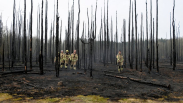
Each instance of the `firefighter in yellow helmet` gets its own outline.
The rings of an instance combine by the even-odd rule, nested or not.
[[[75,49],[73,53],[72,53],[70,58],[71,62],[71,70],[74,66],[74,70],[76,70],[76,64],[78,60],[78,54],[77,56],[76,51]]]
[[[64,64],[64,57],[65,53],[64,55],[63,50],[61,50],[60,57],[60,65],[61,63],[60,68],[63,68]]]
[[[67,69],[69,63],[70,55],[68,50],[66,50],[66,54],[64,56],[65,65],[65,69]]]
[[[116,57],[117,59],[118,70],[119,74],[123,69],[122,65],[123,67],[123,62],[124,60],[120,50],[119,51]]]

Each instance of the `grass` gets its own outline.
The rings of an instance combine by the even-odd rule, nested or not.
[[[100,103],[113,102],[108,99],[110,98],[105,98],[98,95],[86,95],[88,96],[80,95],[71,97],[57,98],[53,98],[37,99],[33,99],[33,97],[29,97],[21,98],[23,96],[15,94],[11,95],[7,93],[0,93],[0,102],[8,102],[12,103],[25,102],[25,101],[33,103],[51,103],[55,102],[62,103]],[[154,103],[165,102],[167,97],[167,96],[162,97],[164,98],[160,98],[156,100],[143,99],[131,98],[123,98],[119,100],[118,101],[118,102],[125,103],[130,103],[134,102],[141,103]],[[182,98],[183,97],[179,97],[180,101],[176,101],[182,103],[183,103]],[[17,97],[14,97],[15,96]]]
[[[14,98],[13,97],[7,93],[0,93],[0,102],[7,100]]]

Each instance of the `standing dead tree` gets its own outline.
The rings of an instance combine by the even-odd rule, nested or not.
[[[32,20],[33,6],[33,0],[31,0],[31,15],[30,19],[31,17],[30,21],[31,25],[30,23],[30,69],[32,69]]]
[[[91,30],[89,34],[89,39],[87,43],[82,37],[81,42],[85,44],[90,44],[89,48],[90,46],[90,50],[89,53],[90,51],[89,55],[90,53],[89,60],[89,65],[90,73],[90,77],[93,78],[92,71],[93,61],[92,63],[93,59],[92,61],[93,54],[92,49],[93,51],[93,43],[96,38],[96,19],[97,7],[97,0],[96,2],[95,17],[95,23],[94,20],[93,22],[91,17],[91,21]],[[88,14],[88,8],[87,10],[87,16]],[[89,20],[89,15],[88,17],[88,22]],[[89,33],[89,28],[88,31]]]
[[[157,72],[159,72],[159,68],[158,59],[159,61],[158,52],[158,0],[156,0],[156,58],[157,60],[156,67],[157,65],[156,69],[157,67]]]
[[[124,50],[123,48],[124,52],[124,61],[123,65],[125,69],[126,67],[126,20],[124,18],[123,23],[123,28],[124,40]],[[112,49],[111,48],[111,50],[112,50]]]
[[[128,59],[131,66],[130,53],[130,22],[131,18],[130,20],[131,16],[131,0],[130,0],[129,13],[129,22],[128,35],[129,39],[128,40]]]
[[[130,68],[133,69],[134,55],[134,33],[133,20],[133,1],[132,3],[132,37],[131,50],[131,57]]]
[[[152,53],[153,57],[152,55],[152,62],[153,60],[152,65],[154,70],[155,66],[154,68],[154,61],[155,57],[154,54],[155,55],[154,51],[155,53],[154,40],[154,17],[153,20],[153,39],[152,44],[153,48],[152,46],[153,50],[152,49],[153,54]]]
[[[171,30],[171,11],[170,13],[170,65],[172,65],[172,43]]]
[[[56,62],[55,67],[56,73],[56,77],[59,77],[59,62],[58,57],[59,59],[58,52],[58,47],[59,37],[58,39],[59,35],[59,22],[58,9],[58,0],[57,1],[57,7],[56,20],[56,55],[55,53],[56,57]]]
[[[174,0],[173,5],[173,20],[172,18],[173,22],[172,20],[173,32],[173,70],[175,70],[176,66],[176,49],[175,36],[175,23],[174,16],[175,4],[175,0]]]
[[[140,70],[142,73],[142,63],[143,51],[143,46],[142,39],[143,29],[142,31],[143,27],[143,14],[141,12],[141,41],[140,39],[141,43],[141,48],[140,52],[141,50],[140,59]]]
[[[136,70],[138,70],[138,55],[137,51],[138,53],[137,44],[138,44],[137,41],[138,41],[137,36],[137,19],[136,6],[136,0],[135,1],[135,29],[136,41]]]
[[[24,59],[25,69],[25,73],[27,73],[27,61],[26,48],[26,0],[24,0]]]
[[[43,0],[42,0],[42,4],[41,15],[41,53],[40,56],[41,54],[40,59],[40,74],[43,75]]]
[[[16,6],[15,2],[17,1],[14,0],[13,13],[13,34],[12,47],[12,65],[11,65],[13,69],[13,65],[15,61],[15,54],[16,56],[15,51],[15,45],[16,47],[15,42],[15,19],[16,7],[14,6]]]
[[[48,5],[48,1],[46,0],[45,13],[45,65],[47,61],[47,15]]]
[[[147,0],[146,1],[146,36],[147,38],[146,47],[147,45],[146,50],[146,65],[148,68],[148,58],[149,60],[148,55],[148,50],[149,52],[148,45],[148,18],[147,5]]]
[[[107,61],[106,59],[108,65],[108,57],[109,45],[109,33],[108,20],[108,4],[109,0],[107,0]],[[96,21],[95,20],[95,22],[96,22]]]
[[[78,6],[79,12],[78,10],[78,15],[77,28],[77,47],[78,57],[77,68],[81,68],[79,66],[80,62],[79,49],[79,31],[80,17],[80,0],[78,0]],[[73,39],[73,38],[72,37],[72,39]]]
[[[73,52],[74,44],[74,0],[73,0],[73,4],[72,17],[72,49],[71,49]]]
[[[150,37],[151,35],[150,40],[150,59],[149,72],[151,71],[152,67],[152,0],[151,0],[150,7]]]
[[[111,46],[110,57],[111,63],[112,65],[113,57],[113,53],[114,55],[113,50],[113,30],[112,17],[111,18]]]

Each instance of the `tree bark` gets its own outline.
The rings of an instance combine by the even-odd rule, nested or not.
[[[126,20],[124,18],[123,23],[123,28],[124,40],[124,62],[123,65],[125,69],[126,67]],[[112,49],[111,48],[111,50],[112,50]]]
[[[31,30],[30,31],[30,69],[32,69],[32,20],[33,6],[33,0],[31,0],[31,19],[30,24],[31,22],[30,27]]]
[[[137,51],[138,53],[137,44],[137,40],[138,42],[137,35],[137,19],[136,6],[136,0],[135,1],[135,27],[136,39],[136,70],[138,70],[138,54]]]
[[[158,0],[156,0],[156,60],[157,58],[156,67],[157,65],[156,69],[157,67],[157,72],[159,72],[159,64],[158,59],[159,61],[158,53],[159,55],[158,50]]]
[[[176,39],[175,34],[175,25],[174,16],[175,4],[175,0],[174,0],[173,9],[173,24],[172,22],[173,30],[173,70],[175,70],[176,66],[176,46],[175,37]]]
[[[148,55],[148,18],[147,5],[147,0],[146,1],[146,33],[147,39],[146,46],[147,44],[146,51],[146,65],[148,68],[148,58],[149,60]]]
[[[59,59],[58,55],[59,57],[58,52],[58,46],[59,38],[58,40],[59,32],[59,22],[58,9],[58,0],[57,1],[57,7],[56,20],[56,55],[55,53],[56,57],[56,62],[55,66],[56,72],[56,77],[59,77],[59,64],[58,57]]]
[[[41,15],[41,55],[40,58],[41,56],[40,60],[41,58],[40,69],[40,74],[43,75],[43,0],[42,0],[42,4]]]
[[[129,22],[128,35],[129,38],[128,43],[128,52],[129,54],[128,53],[129,64],[131,65],[130,52],[130,22],[131,18],[130,20],[131,16],[131,0],[130,0],[129,13]]]
[[[25,69],[25,73],[27,73],[27,59],[26,50],[27,52],[26,47],[26,0],[24,0],[24,59]]]
[[[47,61],[47,15],[48,5],[48,1],[46,0],[46,4],[45,13],[45,65]]]

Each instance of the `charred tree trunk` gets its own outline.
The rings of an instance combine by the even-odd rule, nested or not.
[[[156,67],[157,65],[156,69],[157,67],[157,72],[159,72],[159,66],[158,59],[159,61],[158,52],[158,0],[156,0],[156,58],[157,60]]]
[[[109,45],[109,33],[108,20],[108,2],[110,1],[107,0],[107,60],[106,60],[108,64],[108,57]]]
[[[58,54],[58,47],[59,37],[58,39],[59,35],[59,22],[58,9],[58,0],[57,1],[57,8],[56,21],[56,55],[55,53],[56,57],[56,62],[55,67],[56,73],[56,77],[59,77],[59,64],[58,57],[59,59]]]
[[[77,47],[78,57],[77,68],[80,68],[79,65],[80,65],[80,61],[79,50],[79,31],[80,17],[80,0],[78,0],[78,10],[79,8],[78,15],[78,21],[77,34]]]
[[[104,67],[106,64],[106,26],[105,13],[105,0],[104,1],[104,50],[103,59]]]
[[[31,19],[30,24],[31,22],[30,27],[30,69],[32,69],[32,20],[33,6],[33,0],[31,0]]]
[[[123,65],[125,69],[126,67],[126,20],[124,18],[123,23],[123,28],[124,40],[124,62]],[[112,50],[112,49],[111,48],[111,50]]]
[[[41,15],[41,50],[40,63],[40,74],[43,75],[43,0],[42,0],[42,4]]]
[[[133,20],[133,1],[132,3],[132,37],[131,50],[131,59],[130,68],[133,69],[134,55],[134,33]]]
[[[27,61],[26,48],[26,0],[24,0],[24,59],[25,69],[25,73],[27,73]]]
[[[147,44],[146,51],[146,65],[148,68],[148,58],[149,60],[148,55],[148,18],[147,5],[147,0],[146,1],[146,33],[147,39],[146,46]]]
[[[155,56],[154,55],[155,55],[154,51],[155,53],[154,40],[154,17],[153,20],[153,40],[152,44],[153,42],[152,47],[153,45],[152,49],[153,48],[152,52],[153,52],[153,58],[152,59],[153,63],[152,64],[154,70],[155,66],[154,68],[154,62]]]
[[[73,1],[73,9],[72,14],[73,12],[72,19],[72,50],[71,48],[72,52],[74,48],[74,0]]]
[[[136,70],[138,70],[138,54],[137,51],[138,53],[137,44],[137,40],[138,42],[137,35],[137,19],[136,6],[136,0],[135,1],[135,27],[136,39]]]
[[[3,44],[3,64],[2,71],[4,71],[4,41]]]
[[[102,8],[101,11],[101,22],[100,35],[100,59],[99,59],[101,63],[102,59],[101,61],[101,56],[102,52],[101,54],[102,48],[102,43],[103,41],[101,35],[102,37],[102,29],[103,31],[102,24]]]
[[[172,22],[173,30],[173,70],[175,70],[176,66],[176,48],[175,35],[175,25],[174,16],[175,4],[175,0],[174,0],[173,9],[173,24]]]
[[[111,18],[111,52],[110,50],[111,54],[110,55],[111,63],[112,65],[113,57],[113,53],[114,55],[113,50],[113,30],[112,17]]]
[[[141,43],[141,47],[140,45],[141,49],[140,52],[141,50],[140,54],[141,52],[140,56],[141,60],[140,58],[140,72],[142,72],[142,63],[143,51],[143,47],[142,38],[143,30],[142,32],[143,26],[143,14],[141,14],[141,41],[140,39]]]
[[[131,16],[131,0],[130,0],[129,13],[129,22],[128,35],[129,38],[128,43],[128,49],[129,55],[128,53],[129,64],[131,65],[130,52],[130,22],[131,18],[130,20]]]
[[[48,5],[48,1],[46,0],[46,4],[45,13],[45,65],[47,61],[47,15]]]
[[[150,16],[150,32],[151,30],[150,37],[151,35],[150,40],[151,38],[150,43],[151,41],[150,46],[150,60],[149,73],[151,71],[152,67],[152,0],[151,0],[150,7],[150,13],[151,11]]]
[[[13,68],[13,66],[15,59],[15,45],[16,47],[15,42],[15,19],[16,7],[14,6],[16,6],[15,2],[17,1],[14,0],[13,14],[13,34],[12,47],[12,63],[11,67]]]
[[[172,43],[171,30],[171,11],[170,13],[170,65],[172,65]]]
[[[117,29],[118,31],[117,26],[117,10],[116,13],[116,55],[118,51],[118,34]],[[117,58],[116,60],[116,65],[117,63]]]

